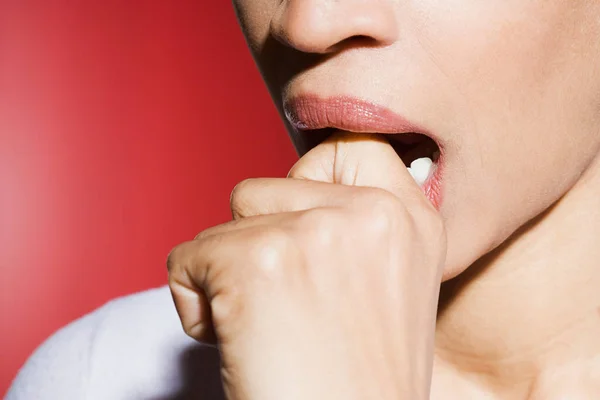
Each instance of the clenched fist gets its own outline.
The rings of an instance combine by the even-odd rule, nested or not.
[[[446,238],[443,222],[387,141],[378,135],[338,133],[299,159],[287,178],[247,180],[236,186],[230,198],[234,221],[205,230],[193,240],[179,245],[171,252],[168,261],[170,287],[185,332],[198,340],[217,342],[221,354],[223,384],[229,400],[277,400],[428,399],[433,355],[433,342],[438,295],[446,250]]]

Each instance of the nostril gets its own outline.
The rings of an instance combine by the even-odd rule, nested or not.
[[[287,0],[281,2],[275,11],[270,23],[270,34],[278,41],[289,47],[293,48],[304,53],[319,53],[324,54],[348,47],[366,46],[370,47],[388,45],[395,42],[397,38],[398,28],[393,6],[387,2],[378,2],[374,3],[363,1],[338,1],[332,2],[321,0]]]
[[[382,44],[376,39],[370,36],[366,35],[355,35],[344,39],[336,43],[328,48],[326,52],[336,52],[345,49],[353,48],[358,47],[376,47]]]

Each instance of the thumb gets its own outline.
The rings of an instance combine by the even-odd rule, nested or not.
[[[424,197],[422,190],[411,176],[403,162],[390,144],[382,135],[372,134],[340,132],[333,135],[325,141],[304,155],[292,168],[288,174],[289,178],[303,179],[354,186],[374,187],[386,190],[399,197]]]

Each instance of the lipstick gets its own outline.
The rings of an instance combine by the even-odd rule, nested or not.
[[[416,145],[426,137],[432,140],[439,149],[439,156],[433,159],[434,163],[428,177],[421,186],[422,191],[436,209],[440,209],[442,198],[442,178],[444,155],[444,149],[436,135],[401,115],[385,107],[360,99],[344,96],[323,98],[313,95],[304,95],[294,97],[284,102],[283,106],[285,115],[290,124],[302,137],[307,143],[314,142],[315,136],[321,140],[325,139],[324,134],[329,128],[358,133],[370,133],[386,135],[388,140],[400,156],[400,148],[408,148]]]

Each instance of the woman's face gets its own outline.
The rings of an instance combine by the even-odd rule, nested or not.
[[[440,210],[446,222],[449,249],[445,279],[455,276],[484,254],[501,243],[519,227],[542,212],[573,186],[598,155],[600,147],[600,2],[592,0],[234,0],[237,13],[248,42],[280,112],[284,115],[283,105],[291,99],[306,95],[321,98],[353,97],[385,107],[435,134],[445,153],[442,183],[443,199]],[[287,123],[288,128],[300,155],[316,144],[309,132],[299,131]]]

